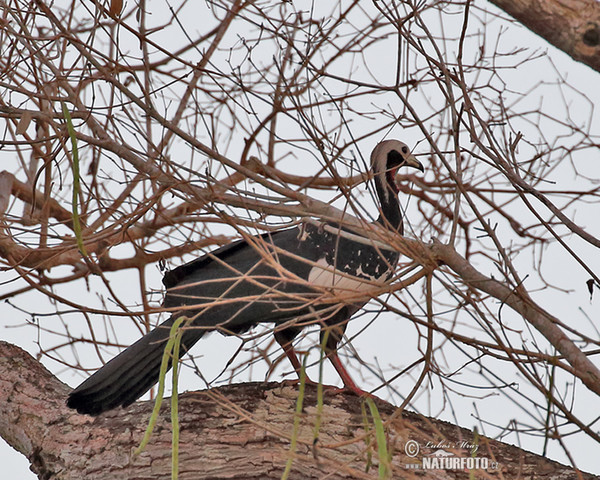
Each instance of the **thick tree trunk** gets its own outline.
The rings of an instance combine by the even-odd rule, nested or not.
[[[600,3],[596,0],[489,0],[495,5],[509,14],[529,29],[536,33],[553,45],[566,53],[574,59],[586,64],[600,73]]]
[[[0,341],[0,435],[11,445],[29,458],[32,470],[42,479],[148,479],[169,478],[171,467],[171,430],[168,405],[164,407],[155,432],[146,450],[138,456],[133,454],[143,435],[152,406],[151,402],[140,402],[125,410],[119,409],[95,418],[78,414],[64,406],[69,389],[22,349]],[[298,390],[295,386],[253,383],[230,386],[182,395],[179,402],[181,433],[179,466],[181,479],[280,479],[289,458]],[[572,469],[511,446],[482,437],[475,439],[473,432],[444,422],[407,412],[400,415],[395,407],[382,401],[375,401],[386,431],[385,446],[392,455],[390,478],[469,478],[469,462],[486,467],[486,473],[476,472],[476,478],[576,478]],[[326,393],[317,442],[313,441],[317,409],[316,389],[308,385],[289,478],[361,479],[378,477],[378,449],[373,418],[357,396]],[[453,466],[457,469],[422,469],[429,466]],[[476,442],[479,446],[473,456],[468,448]],[[600,478],[583,473],[582,479]]]

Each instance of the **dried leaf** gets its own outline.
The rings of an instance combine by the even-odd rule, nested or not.
[[[123,1],[121,0],[111,0],[110,4],[109,13],[113,16],[117,16],[121,13],[123,5]]]
[[[592,299],[594,284],[594,279],[591,279],[591,278],[586,282],[590,296],[590,300]]]
[[[0,214],[4,214],[7,210],[9,205],[12,189],[12,175],[7,172],[0,172]]]
[[[16,133],[20,135],[21,135],[25,134],[31,122],[32,118],[32,112],[25,110],[19,121],[16,129]]]

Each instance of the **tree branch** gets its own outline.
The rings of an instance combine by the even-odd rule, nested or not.
[[[169,423],[169,408],[164,406],[158,426],[146,450],[139,457],[132,454],[142,437],[153,402],[140,402],[124,410],[115,410],[95,418],[79,415],[66,407],[65,402],[69,389],[22,349],[0,341],[0,434],[9,444],[29,458],[32,470],[41,478],[63,479],[166,478],[170,471],[171,430]],[[249,383],[184,394],[180,399],[181,444],[180,449],[180,479],[212,479],[251,478],[279,479],[289,456],[290,433],[294,418],[294,407],[298,393],[296,387],[274,383]],[[372,426],[365,430],[365,423],[373,422],[363,416],[360,399],[354,395],[326,393],[322,420],[317,442],[312,442],[316,411],[316,389],[309,385],[305,399],[298,445],[294,458],[291,478],[370,479],[377,477],[376,443]],[[417,470],[406,465],[421,465],[428,452],[441,449],[459,458],[470,457],[471,453],[460,448],[462,442],[471,445],[475,442],[473,432],[447,423],[405,411],[401,418],[394,416],[395,406],[377,400],[377,406],[386,427],[388,450],[394,454],[390,462],[394,477],[438,479],[441,470]],[[488,459],[487,473],[474,471],[476,476],[484,475],[488,478],[573,478],[577,471],[520,449],[480,436],[475,457]],[[405,453],[405,445],[411,439],[422,447],[418,456],[410,457]],[[446,479],[466,478],[464,470],[446,470]],[[587,480],[600,478],[589,474],[580,474],[579,478]]]
[[[528,28],[576,60],[583,63],[600,73],[600,3],[596,0],[571,0],[567,2],[556,0],[489,0],[495,5],[509,14]]]
[[[523,288],[513,289],[495,279],[487,277],[479,272],[466,260],[462,257],[449,245],[445,245],[434,239],[432,250],[437,259],[450,267],[468,286],[477,291],[482,291],[499,300],[510,307],[532,325],[562,354],[575,370],[578,378],[592,391],[600,396],[600,371],[589,359],[558,326],[560,322],[531,299]]]

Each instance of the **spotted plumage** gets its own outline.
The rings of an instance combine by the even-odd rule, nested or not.
[[[354,383],[339,360],[336,349],[345,329],[348,319],[388,282],[398,261],[398,253],[369,240],[367,235],[360,241],[356,240],[357,232],[345,230],[337,224],[308,221],[296,227],[268,233],[231,243],[167,273],[163,280],[166,290],[164,307],[172,312],[171,317],[114,358],[72,392],[67,403],[80,412],[94,415],[113,408],[131,404],[157,382],[164,347],[174,320],[182,316],[190,318],[182,336],[182,353],[188,350],[208,331],[218,331],[225,334],[241,334],[259,323],[275,323],[275,337],[297,371],[301,366],[292,345],[292,340],[307,324],[320,324],[323,336],[328,331],[326,349],[329,357],[347,387],[357,393],[362,392]],[[390,230],[404,232],[397,195],[399,190],[395,182],[396,171],[404,165],[424,170],[411,154],[407,146],[394,140],[378,143],[370,157],[381,213],[377,222]]]

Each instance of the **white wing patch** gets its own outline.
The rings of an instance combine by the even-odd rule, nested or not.
[[[347,295],[353,292],[363,292],[372,290],[376,290],[386,283],[387,272],[378,277],[370,276],[363,272],[360,266],[356,273],[363,277],[352,276],[335,268],[326,261],[324,256],[317,261],[309,272],[308,281],[312,286],[330,289],[336,294],[341,295]]]

